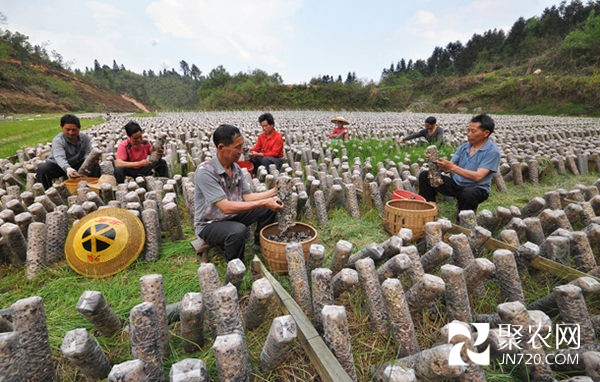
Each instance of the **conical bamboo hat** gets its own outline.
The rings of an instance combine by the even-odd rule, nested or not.
[[[103,208],[93,212],[80,219],[69,231],[65,244],[66,260],[70,267],[78,273],[88,277],[98,278],[105,277],[118,273],[135,261],[143,249],[145,241],[145,232],[143,224],[134,214],[127,210],[119,208]]]

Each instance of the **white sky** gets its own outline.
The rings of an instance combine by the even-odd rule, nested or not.
[[[378,81],[383,70],[401,59],[427,59],[436,46],[445,47],[448,42],[460,40],[464,45],[473,34],[496,28],[507,32],[518,17],[540,16],[544,8],[559,4],[560,0],[414,0],[410,1],[394,0],[159,0],[153,1],[131,0],[0,0],[0,11],[7,19],[2,28],[28,35],[32,44],[45,46],[48,52],[57,51],[72,68],[93,67],[94,59],[112,67],[113,60],[138,74],[145,69],[180,69],[179,62],[184,59],[189,65],[195,64],[205,75],[221,64],[232,74],[257,69],[280,74],[285,83],[303,83],[318,75],[341,75],[344,80],[348,72],[355,72],[359,79]]]

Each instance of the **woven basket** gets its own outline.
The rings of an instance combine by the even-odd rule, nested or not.
[[[97,183],[99,178],[91,177],[80,177],[78,178],[70,178],[64,181],[64,183],[68,190],[72,195],[76,195],[79,182],[81,181],[85,181],[89,184],[93,184]]]
[[[260,243],[262,255],[266,262],[269,269],[274,273],[282,275],[287,274],[288,270],[285,249],[287,242],[278,242],[267,239],[268,236],[280,234],[279,228],[277,223],[273,223],[263,228],[260,232]],[[303,223],[296,223],[294,226],[289,228],[290,231],[295,232],[299,232],[308,231],[312,233],[311,238],[300,243],[303,249],[304,257],[307,260],[309,253],[310,246],[316,242],[318,234],[315,228]]]
[[[385,222],[386,230],[392,235],[396,235],[401,228],[408,228],[412,230],[413,234],[413,239],[417,240],[424,236],[425,227],[425,223],[436,220],[437,218],[437,207],[430,203],[422,201],[409,199],[398,199],[388,201],[385,206],[384,210],[385,214]]]

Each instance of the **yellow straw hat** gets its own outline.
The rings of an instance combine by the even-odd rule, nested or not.
[[[346,125],[350,124],[350,122],[344,118],[340,116],[339,116],[332,119],[331,122],[335,123],[336,122],[340,122],[344,125]]]
[[[119,208],[103,208],[88,214],[79,220],[69,231],[64,248],[68,265],[79,274],[89,277],[98,278],[109,276],[117,273],[128,267],[139,255],[144,247],[145,237],[145,232],[143,224],[134,214],[127,210]]]

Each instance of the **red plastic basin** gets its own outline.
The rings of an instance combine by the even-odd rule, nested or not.
[[[249,161],[238,161],[237,164],[238,164],[240,168],[246,168],[250,174],[252,174],[254,167],[253,163]]]
[[[405,199],[410,199],[422,201],[426,201],[425,198],[415,193],[409,191],[403,190],[395,190],[392,195],[392,200]]]

